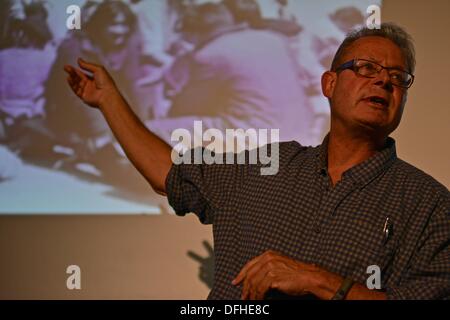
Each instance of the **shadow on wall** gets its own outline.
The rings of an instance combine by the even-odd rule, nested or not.
[[[199,279],[211,290],[214,282],[214,253],[212,245],[205,239],[202,243],[205,248],[208,256],[204,257],[197,253],[193,251],[187,251],[187,255],[195,261],[200,263],[199,268]]]

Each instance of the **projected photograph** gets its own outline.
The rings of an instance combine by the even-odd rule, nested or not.
[[[214,128],[223,132],[227,129],[279,129],[281,141],[297,140],[304,145],[319,145],[328,130],[329,105],[321,94],[320,75],[329,68],[338,45],[348,31],[365,23],[368,15],[367,6],[374,4],[381,5],[381,1],[367,0],[223,0],[219,1],[181,0],[45,0],[0,0],[0,214],[159,214],[169,209],[166,199],[156,194],[134,168],[115,139],[100,111],[84,105],[72,92],[67,84],[63,65],[76,65],[79,58],[105,66],[134,111],[147,127],[171,145],[177,144],[170,139],[173,131],[182,127],[192,132],[195,121],[202,121],[203,130]],[[78,29],[70,7],[74,5],[80,9]]]

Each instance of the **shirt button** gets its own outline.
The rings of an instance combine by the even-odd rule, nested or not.
[[[319,225],[315,225],[314,228],[314,232],[318,234],[321,232],[321,227]]]

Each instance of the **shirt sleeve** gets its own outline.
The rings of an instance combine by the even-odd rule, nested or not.
[[[182,216],[190,212],[195,213],[203,224],[212,224],[214,220],[214,214],[232,200],[235,188],[240,183],[240,179],[242,172],[247,167],[235,164],[226,164],[226,153],[219,156],[223,158],[223,164],[195,164],[193,160],[196,150],[191,150],[192,158],[191,164],[173,164],[166,179],[166,191],[169,203],[174,209],[176,214]],[[199,149],[203,153],[205,148]]]
[[[405,276],[399,285],[395,287],[387,288],[387,298],[395,300],[402,299],[410,300],[429,299],[450,299],[450,197],[447,189],[435,208],[429,222],[422,235]]]
[[[276,175],[282,172],[284,167],[304,148],[296,140],[291,142],[273,143],[257,148],[236,153],[215,154],[208,149],[200,148],[190,150],[190,164],[184,163],[172,165],[166,179],[166,193],[170,204],[174,209],[176,214],[182,216],[190,212],[195,213],[203,224],[214,224],[214,216],[219,212],[225,212],[225,210],[236,210],[240,188],[250,179],[257,179],[261,184],[266,182],[266,176]],[[199,154],[212,156],[216,160],[221,158],[221,161],[208,164],[203,161],[195,161]],[[189,158],[183,155],[183,159]]]

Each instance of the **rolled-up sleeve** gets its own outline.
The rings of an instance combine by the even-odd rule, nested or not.
[[[222,209],[232,198],[236,187],[240,182],[241,174],[238,173],[246,168],[236,164],[225,164],[226,154],[221,154],[224,160],[224,164],[173,164],[166,178],[166,191],[169,203],[174,209],[176,214],[182,216],[188,213],[195,213],[203,224],[212,224],[214,220],[214,215]]]

